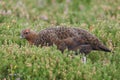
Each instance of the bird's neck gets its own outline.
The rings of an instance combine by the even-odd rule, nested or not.
[[[38,35],[37,33],[34,33],[32,34],[27,38],[28,42],[32,45],[35,44],[36,39],[37,41]]]

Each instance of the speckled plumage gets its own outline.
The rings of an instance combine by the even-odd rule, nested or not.
[[[111,51],[104,45],[100,42],[98,38],[93,35],[85,30],[77,28],[65,27],[51,27],[53,28],[49,28],[42,30],[38,33],[35,32],[29,29],[26,29],[22,30],[21,34],[22,38],[24,38],[28,40],[30,44],[33,44],[37,46],[52,46],[54,43],[58,48],[58,49],[62,51],[63,52],[67,47],[68,49],[69,50],[77,51],[78,50],[78,48],[81,53],[88,53],[92,51],[90,50],[99,50],[109,52]]]

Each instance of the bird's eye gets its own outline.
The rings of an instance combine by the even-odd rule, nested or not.
[[[28,34],[28,32],[25,32],[25,34]]]

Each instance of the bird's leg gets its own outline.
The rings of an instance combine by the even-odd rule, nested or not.
[[[70,49],[74,51],[75,51],[75,55],[78,55],[80,52],[82,55],[82,60],[81,58],[82,62],[82,63],[86,63],[87,59],[86,60],[86,55],[91,52],[92,49],[90,45],[86,44],[84,45],[79,45],[75,46],[72,48]]]
[[[92,49],[90,45],[81,45],[81,50],[79,51],[83,54],[82,57],[82,63],[86,64],[87,60],[86,55],[91,52]]]
[[[84,53],[82,56],[81,62],[82,60],[82,63],[86,64],[87,60],[86,55]]]

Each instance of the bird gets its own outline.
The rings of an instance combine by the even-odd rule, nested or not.
[[[58,26],[60,27],[51,27],[41,30],[38,33],[29,28],[23,29],[20,34],[20,37],[27,40],[31,45],[42,46],[40,47],[47,46],[53,46],[55,44],[59,50],[63,53],[65,49],[71,50],[77,52],[78,49],[80,53],[87,54],[94,50],[109,52],[111,52],[111,50],[106,47],[96,36],[85,30],[80,28],[70,27]]]

